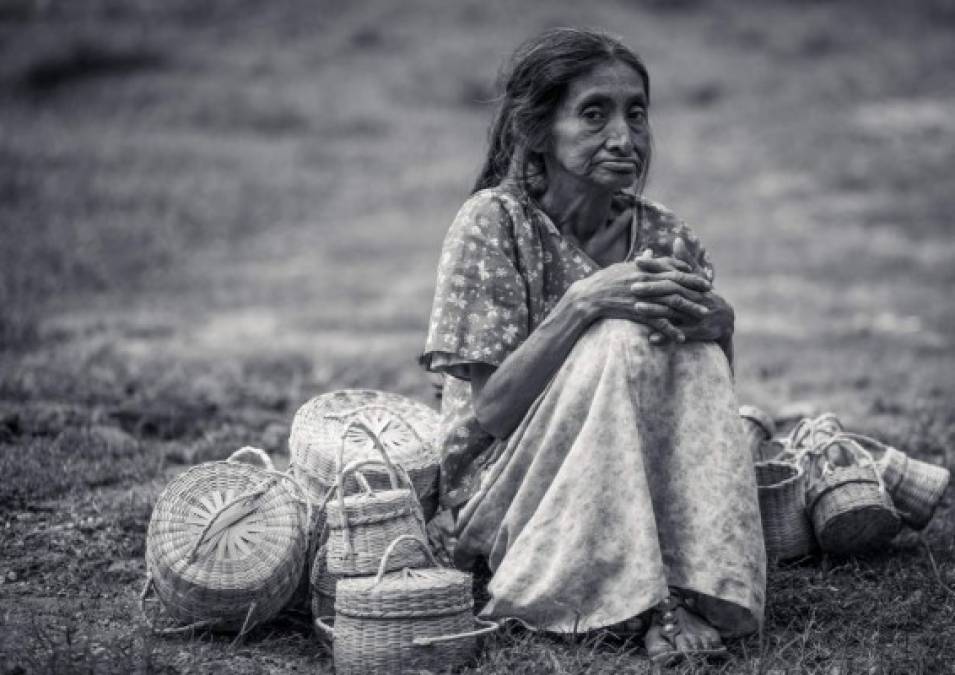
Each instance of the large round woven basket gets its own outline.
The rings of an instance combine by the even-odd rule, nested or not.
[[[870,455],[844,434],[836,434],[817,446],[807,457],[807,464],[810,468],[807,504],[818,542],[823,550],[835,553],[850,553],[885,543],[897,533],[901,525],[900,519],[888,495],[877,468]],[[844,466],[834,465],[825,451],[831,447],[838,447],[840,453],[851,452],[857,463]]]
[[[783,462],[768,461],[755,464],[758,494],[764,539],[767,555],[770,559],[785,560],[802,557],[811,553],[815,546],[812,527],[806,512],[806,476],[801,467]]]
[[[496,624],[475,619],[473,613],[472,578],[469,573],[438,567],[424,540],[411,536],[401,536],[386,549],[376,576],[338,580],[334,626],[329,625],[327,616],[316,618],[316,627],[332,636],[336,674],[341,675],[415,673],[424,671],[443,672],[461,665],[474,656],[477,636],[497,629]],[[422,569],[408,569],[386,574],[390,556],[403,544],[413,544],[427,554],[433,567]]]
[[[426,405],[402,395],[374,390],[355,389],[334,391],[315,397],[300,407],[293,420],[289,440],[292,473],[308,482],[317,504],[335,482],[339,468],[338,457],[342,436],[346,434],[345,462],[378,457],[370,434],[355,429],[346,433],[348,423],[360,416],[385,447],[392,460],[407,471],[428,516],[432,515],[436,500],[439,457],[437,447],[440,418],[438,413]],[[373,488],[388,487],[388,475],[382,471],[368,471],[366,475]]]
[[[244,632],[277,614],[293,594],[301,578],[305,562],[310,505],[305,489],[287,475],[276,472],[263,451],[245,447],[227,460],[199,465],[181,474],[166,487],[154,507],[146,537],[147,580],[141,598],[144,619],[158,632],[173,633],[201,629]],[[174,626],[160,627],[147,610],[146,601],[153,590]],[[255,466],[238,460],[250,456],[257,457],[264,466]]]
[[[408,480],[405,486],[400,486],[399,469],[386,460],[382,462],[375,460],[360,460],[352,463],[341,472],[340,484],[334,487],[332,492],[337,498],[328,499],[325,510],[328,538],[325,544],[327,573],[336,576],[357,576],[374,574],[389,544],[402,535],[426,537],[423,515]],[[359,494],[345,496],[340,485],[346,485],[349,476],[367,467],[384,465],[390,477],[390,489],[375,491],[367,482]],[[426,566],[429,560],[419,549],[404,547],[390,563],[396,568]]]

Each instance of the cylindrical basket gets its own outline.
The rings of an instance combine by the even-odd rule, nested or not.
[[[835,553],[849,553],[887,542],[898,532],[901,523],[886,491],[876,466],[868,453],[844,434],[835,434],[815,448],[808,458],[812,470],[807,493],[807,501],[817,540],[823,550]],[[858,462],[847,466],[832,465],[825,450],[836,445],[841,452],[851,451]]]
[[[326,617],[316,618],[317,628],[332,637],[336,673],[340,675],[386,675],[427,671],[442,672],[461,665],[473,657],[476,650],[476,638],[497,628],[496,624],[477,619],[473,614],[472,579],[470,574],[438,566],[425,542],[417,537],[405,535],[392,542],[382,557],[377,574],[373,576],[338,580],[334,626],[329,625]],[[411,542],[428,556],[433,567],[425,569],[408,569],[386,574],[389,558],[400,544]]]
[[[878,462],[883,480],[903,521],[913,529],[921,530],[928,524],[949,483],[951,473],[944,467],[911,458],[906,454],[892,447],[886,447],[885,452]]]
[[[226,460],[194,466],[173,480],[159,497],[149,523],[146,540],[147,581],[140,598],[145,620],[159,633],[178,633],[201,628],[242,633],[277,614],[291,597],[301,578],[306,556],[310,505],[307,494],[290,476],[276,472],[264,451],[245,447]],[[159,628],[151,618],[145,603],[153,590],[165,611],[179,626]],[[239,460],[252,455],[265,465],[258,468]]]
[[[812,527],[806,512],[806,476],[801,467],[784,462],[768,461],[755,464],[763,533],[767,555],[770,559],[785,560],[802,557],[811,553],[815,546]]]
[[[775,432],[775,424],[771,416],[755,406],[749,405],[740,406],[739,413],[743,430],[744,442],[749,449],[754,462],[763,461],[761,451],[762,445],[770,440]]]
[[[359,416],[385,447],[392,460],[406,470],[425,509],[425,516],[430,518],[436,505],[439,457],[437,447],[440,415],[425,404],[397,394],[373,390],[352,389],[331,392],[311,399],[297,411],[290,430],[289,445],[293,475],[306,479],[317,504],[335,482],[341,465],[337,460],[342,437],[350,421]],[[346,436],[345,463],[378,457],[370,435],[356,431]],[[388,488],[388,475],[382,471],[374,470],[366,474],[373,488]]]

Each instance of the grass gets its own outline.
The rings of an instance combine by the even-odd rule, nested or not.
[[[165,482],[184,468],[252,442],[282,457],[291,416],[309,396],[340,387],[373,387],[433,400],[430,382],[417,369],[441,238],[476,171],[499,62],[520,39],[548,25],[608,25],[640,49],[652,72],[656,159],[649,194],[676,209],[701,234],[717,264],[719,286],[737,309],[737,383],[740,397],[785,415],[832,409],[852,428],[881,438],[923,459],[955,467],[955,361],[950,180],[955,158],[951,142],[952,3],[932,0],[913,6],[890,3],[705,2],[508,3],[358,2],[287,3],[18,0],[0,6],[0,482],[0,664],[3,672],[328,672],[331,659],[302,619],[291,616],[258,628],[240,647],[217,635],[163,640],[144,633],[135,601],[143,578],[144,533],[152,504]],[[731,644],[731,660],[713,668],[689,662],[675,672],[821,673],[944,672],[955,657],[955,597],[942,588],[922,542],[902,536],[887,550],[853,558],[820,558],[772,568],[764,634]],[[546,638],[509,626],[484,642],[471,672],[648,673],[641,646],[600,636]],[[923,535],[945,584],[955,587],[955,526],[947,502]]]

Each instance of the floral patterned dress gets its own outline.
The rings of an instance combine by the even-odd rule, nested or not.
[[[484,616],[515,616],[549,631],[586,630],[622,621],[649,608],[664,598],[668,584],[696,592],[712,601],[712,622],[728,634],[753,630],[761,620],[766,571],[753,473],[742,443],[729,366],[718,345],[701,343],[652,347],[645,327],[626,321],[599,321],[585,333],[516,431],[508,439],[495,439],[480,427],[473,408],[467,367],[474,362],[498,366],[540,324],[573,282],[591,275],[601,267],[561,234],[544,212],[511,181],[475,194],[462,206],[446,238],[439,267],[430,328],[422,365],[445,376],[442,410],[441,513],[438,518],[457,562],[465,565],[478,556],[485,557],[494,573]],[[712,280],[714,272],[697,237],[667,209],[641,197],[626,197],[634,215],[628,260],[649,247],[657,255],[671,255],[674,238],[682,236],[704,273]]]

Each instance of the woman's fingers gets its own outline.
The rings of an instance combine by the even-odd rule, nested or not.
[[[670,318],[685,318],[686,314],[692,318],[701,319],[709,314],[709,309],[704,305],[690,300],[678,294],[663,296],[657,296],[652,303],[644,302],[637,302],[634,307],[639,311],[646,311],[652,315],[663,316]]]
[[[711,290],[711,286],[706,280],[694,275],[677,272],[671,272],[644,279],[641,279],[631,285],[630,289],[632,293],[638,297],[652,297],[666,295],[679,294],[696,303],[702,299],[702,294]]]
[[[682,331],[672,324],[668,319],[662,318],[650,319],[645,321],[646,325],[656,329],[661,334],[666,337],[679,343],[685,342],[685,336]]]
[[[661,273],[675,270],[689,273],[693,271],[692,266],[682,260],[672,257],[662,257],[658,258],[648,257],[639,257],[634,260],[639,270],[654,273]]]
[[[636,294],[638,285],[648,286],[647,292],[657,289],[657,295],[674,292],[667,289],[672,286],[661,285],[665,282],[672,282],[676,285],[694,291],[705,293],[713,288],[712,284],[701,276],[687,272],[680,272],[676,270],[639,276],[632,289]],[[662,284],[657,286],[652,284]]]
[[[674,239],[673,248],[673,256],[690,265],[694,269],[697,267],[696,262],[685,243],[682,237],[678,237]]]

